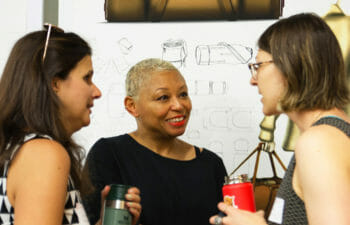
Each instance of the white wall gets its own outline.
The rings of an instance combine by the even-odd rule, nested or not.
[[[9,53],[12,47],[16,40],[26,33],[34,30],[41,29],[42,23],[42,0],[0,0],[0,70],[1,74]]]

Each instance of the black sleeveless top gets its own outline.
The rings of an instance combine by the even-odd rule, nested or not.
[[[296,164],[295,155],[293,155],[290,162],[279,189],[272,209],[268,220],[268,224],[272,225],[276,224],[291,225],[297,225],[308,224],[304,202],[299,198],[293,189],[292,182],[293,174]],[[313,126],[325,124],[335,127],[342,131],[350,138],[350,124],[343,120],[337,117],[330,116],[328,117],[324,117],[314,123]]]

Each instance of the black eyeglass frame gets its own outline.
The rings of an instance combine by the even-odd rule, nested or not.
[[[44,50],[42,58],[42,61],[43,63],[46,57],[49,41],[51,34],[52,30],[56,31],[54,32],[59,32],[63,33],[64,31],[63,29],[59,28],[59,27],[49,23],[46,23],[43,25],[46,30],[47,28],[47,34],[45,43],[44,48]]]
[[[254,63],[249,63],[248,66],[249,69],[253,78],[256,80],[258,79],[257,75],[257,71],[263,63],[264,64],[268,63],[272,63],[275,61],[271,60],[269,60],[267,61],[260,62]]]

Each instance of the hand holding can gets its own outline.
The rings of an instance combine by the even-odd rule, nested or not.
[[[119,184],[110,184],[111,188],[108,194],[104,204],[104,213],[102,221],[102,225],[131,225],[132,221],[132,217],[130,213],[127,208],[126,203],[125,195],[130,187],[131,186]]]
[[[224,185],[222,189],[224,201],[227,204],[239,209],[255,212],[256,210],[254,194],[253,186],[251,182],[249,180],[247,174],[240,174],[242,175],[235,176],[231,178],[232,177],[225,177],[225,181]]]

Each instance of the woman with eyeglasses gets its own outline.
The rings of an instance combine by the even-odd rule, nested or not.
[[[0,186],[1,205],[0,224],[32,225],[89,224],[78,191],[88,187],[83,181],[81,171],[82,152],[80,147],[72,140],[72,134],[90,123],[90,116],[94,101],[101,96],[101,92],[92,81],[93,75],[93,69],[91,59],[91,49],[85,40],[73,33],[67,33],[48,24],[47,31],[38,31],[30,33],[19,39],[13,47],[1,77],[0,86],[0,164],[1,171]],[[133,216],[135,224],[139,217],[141,208],[138,188],[130,188],[127,197],[131,204],[129,210]],[[111,188],[106,185],[101,194],[103,199]],[[100,219],[97,224],[102,224]]]
[[[301,134],[296,144],[295,153],[291,160],[267,221],[263,217],[263,212],[252,213],[234,208],[219,202],[218,208],[227,215],[223,217],[214,216],[209,220],[213,224],[237,225],[282,224],[312,224],[323,225],[330,224],[345,225],[350,223],[350,119],[344,110],[349,102],[349,93],[346,80],[345,68],[340,47],[335,36],[327,24],[318,16],[311,14],[299,14],[278,21],[267,29],[258,40],[259,51],[256,57],[257,63],[249,65],[252,73],[251,85],[257,86],[263,106],[263,114],[268,115],[274,115],[284,113],[298,126]]]

